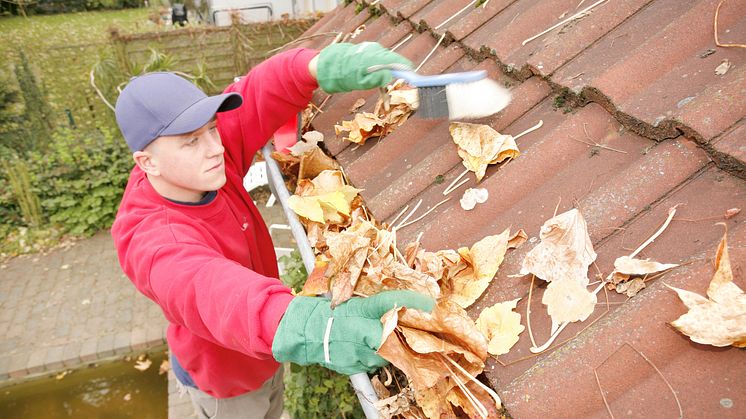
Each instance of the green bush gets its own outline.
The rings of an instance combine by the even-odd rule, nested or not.
[[[285,377],[285,398],[284,407],[292,418],[331,418],[335,417],[358,418],[365,417],[359,402],[351,386],[349,378],[317,365],[303,366],[291,364],[291,368]]]
[[[59,225],[64,232],[76,235],[88,235],[110,226],[113,221],[133,163],[125,143],[119,135],[104,129],[98,132],[84,133],[63,129],[54,133],[48,148],[44,154],[33,152],[30,157],[31,162],[39,162],[34,171],[33,187],[40,198],[43,211],[48,217],[51,223]]]
[[[351,386],[349,378],[317,365],[303,366],[292,364],[285,374],[285,395],[284,406],[292,418],[329,418],[334,417],[365,418],[364,414],[357,398]],[[301,290],[307,278],[307,274],[299,252],[295,249],[290,255],[279,258],[285,269],[285,273],[281,277],[284,283],[297,292]]]

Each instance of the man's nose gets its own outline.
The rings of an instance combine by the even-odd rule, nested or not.
[[[207,149],[211,157],[218,154],[223,154],[225,150],[222,144],[222,140],[216,130],[214,133],[209,131],[207,132],[209,148]]]

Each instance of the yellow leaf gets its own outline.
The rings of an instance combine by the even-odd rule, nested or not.
[[[507,229],[498,235],[487,236],[473,245],[471,249],[461,248],[457,251],[470,268],[462,271],[449,281],[450,298],[464,308],[471,306],[485,291],[497,272],[507,250],[511,231]]]
[[[315,222],[324,223],[324,214],[320,204],[317,198],[312,196],[306,197],[302,197],[295,195],[289,197],[288,204],[293,211],[297,214],[310,220]]]
[[[464,166],[475,173],[479,182],[484,176],[488,165],[497,163],[517,157],[521,154],[512,136],[500,134],[488,125],[454,122],[448,127],[453,139],[458,147],[458,154],[463,160]]]
[[[727,233],[721,241],[716,254],[716,271],[707,290],[708,299],[689,291],[671,287],[690,310],[671,323],[675,327],[695,342],[720,347],[731,345],[737,347],[746,347],[746,295],[742,289],[733,283],[733,274],[730,263],[727,245]]]
[[[291,196],[288,202],[289,206],[299,215],[311,221],[323,224],[328,222],[334,224],[342,224],[351,214],[351,206],[352,202],[358,194],[359,190],[344,183],[341,171],[335,170],[323,170],[311,182],[305,179],[299,180],[295,195]]]
[[[488,348],[489,353],[496,356],[508,353],[514,344],[518,342],[520,333],[526,328],[521,323],[521,318],[520,314],[513,311],[521,298],[496,304],[483,310],[476,321],[476,325],[489,341]]]

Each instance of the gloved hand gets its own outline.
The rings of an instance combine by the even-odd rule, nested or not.
[[[379,44],[374,42],[365,42],[360,44],[340,43],[333,44],[321,50],[318,61],[317,80],[321,88],[328,93],[347,92],[355,90],[364,90],[384,86],[392,80],[391,72],[386,69],[368,73],[368,67],[375,65],[399,63],[411,67],[412,63],[402,56],[383,47]]]
[[[386,291],[367,298],[354,297],[331,310],[329,300],[318,297],[295,297],[291,302],[278,327],[272,346],[273,357],[279,362],[293,362],[301,365],[318,364],[343,374],[350,375],[362,372],[370,372],[388,363],[376,353],[381,344],[382,330],[381,316],[394,307],[406,307],[430,312],[435,304],[432,298],[415,292],[402,290],[400,291]]]

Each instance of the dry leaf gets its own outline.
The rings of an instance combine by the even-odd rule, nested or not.
[[[716,260],[716,271],[707,290],[707,299],[693,292],[671,287],[690,310],[671,323],[676,328],[697,343],[722,347],[731,345],[737,347],[746,347],[746,295],[743,290],[734,283],[727,245],[727,234],[724,235],[717,249]]]
[[[587,319],[594,310],[597,302],[597,296],[579,282],[570,278],[563,278],[551,282],[545,291],[541,302],[546,305],[548,313],[552,320],[551,334],[555,332],[561,323],[568,322],[583,321]]]
[[[725,219],[729,219],[732,218],[741,212],[741,209],[739,208],[731,208],[726,211],[724,217]]]
[[[463,247],[457,251],[468,267],[444,282],[449,291],[447,297],[464,308],[471,306],[484,292],[496,274],[508,248],[508,242],[511,232],[507,229],[498,235],[488,236],[473,245],[471,249]]]
[[[358,111],[366,102],[364,98],[358,98],[352,106],[349,111],[350,113],[354,113]]]
[[[140,359],[136,361],[134,368],[140,371],[144,371],[148,369],[152,364],[152,361],[146,358],[144,359]]]
[[[345,184],[341,172],[333,170],[324,170],[312,180],[303,179],[298,182],[298,187],[295,194],[289,198],[288,205],[299,215],[309,220],[323,224],[327,223],[340,224],[350,217],[351,205],[360,190]]]
[[[318,143],[324,141],[323,134],[317,131],[308,131],[302,135],[302,139],[306,141],[300,141],[295,144],[287,149],[293,156],[297,156],[299,157],[309,152],[318,147]]]
[[[663,264],[647,259],[636,259],[629,256],[623,256],[615,259],[615,270],[610,274],[607,288],[615,291],[621,294],[625,294],[629,297],[633,297],[640,291],[645,288],[645,281],[639,277],[644,277],[650,274],[680,266],[676,264]],[[638,277],[631,280],[629,280],[634,277]]]
[[[616,284],[614,288],[615,291],[621,294],[625,294],[629,297],[633,297],[643,289],[646,287],[645,283],[642,278],[634,278],[634,279]]]
[[[164,359],[161,363],[159,367],[159,375],[167,374],[170,369],[170,363],[168,359]]]
[[[459,202],[463,210],[470,210],[474,208],[477,203],[483,203],[487,201],[489,195],[487,189],[483,188],[467,188]]]
[[[732,66],[732,63],[727,59],[723,59],[720,65],[717,66],[715,70],[715,74],[718,75],[725,75],[729,70]]]
[[[546,221],[541,228],[540,234],[541,242],[524,257],[520,274],[525,275],[531,273],[548,282],[560,279],[573,279],[584,286],[588,284],[587,272],[590,264],[594,262],[597,256],[587,231],[587,226],[583,217],[578,209],[572,209]]]
[[[614,263],[615,268],[615,272],[632,276],[641,276],[666,270],[679,266],[678,264],[664,264],[649,260],[650,259],[637,259],[627,256],[623,256],[616,259]]]
[[[519,339],[519,335],[525,328],[521,323],[521,318],[520,314],[513,311],[521,298],[496,304],[483,310],[480,314],[476,322],[477,327],[488,340],[488,352],[493,355],[498,356],[508,353],[510,349]]]
[[[325,275],[329,261],[317,260],[313,271],[308,276],[302,290],[298,295],[305,296],[316,296],[321,295],[329,291],[329,280]]]
[[[351,298],[356,285],[359,278],[368,253],[368,247],[370,243],[370,239],[358,235],[353,232],[346,231],[338,233],[329,232],[326,236],[331,262],[328,267],[325,276],[331,279],[331,307],[333,308]]]
[[[342,121],[341,125],[335,125],[335,132],[337,136],[345,132],[350,133],[342,139],[363,145],[369,137],[380,136],[384,128],[384,122],[379,117],[372,113],[364,112],[355,115],[352,121]]]
[[[455,415],[448,397],[443,397],[461,382],[469,382],[470,379],[451,365],[449,359],[457,363],[472,376],[479,374],[483,370],[487,352],[487,342],[463,309],[450,301],[441,299],[431,313],[402,308],[393,309],[383,316],[384,330],[381,346],[378,353],[404,372],[414,393],[415,400],[425,416],[430,418],[451,417]],[[471,392],[479,397],[480,403],[486,406],[495,404],[488,396],[484,399],[479,393]],[[459,399],[449,398],[457,403]]]
[[[328,156],[318,147],[314,147],[307,153],[303,154],[300,158],[300,164],[298,172],[298,179],[305,179],[314,178],[326,170],[339,170],[339,165],[335,160]]]
[[[500,134],[487,125],[453,122],[449,127],[451,135],[458,148],[458,153],[467,169],[474,172],[479,183],[484,176],[488,165],[498,163],[510,159],[518,157],[520,153],[512,136]]]
[[[585,320],[594,311],[597,296],[585,289],[589,282],[587,275],[589,265],[596,259],[585,221],[579,210],[572,209],[546,221],[541,228],[540,234],[541,242],[527,254],[523,261],[520,274],[525,275],[531,273],[550,283],[543,296],[542,301],[547,306],[548,312],[552,319],[552,334],[556,331],[561,323]]]
[[[72,370],[64,370],[55,375],[55,379],[57,380],[61,380],[65,378],[66,376],[72,372]]]
[[[341,125],[335,125],[335,132],[337,136],[343,133],[349,133],[343,139],[359,144],[364,144],[367,139],[373,137],[383,137],[405,122],[418,105],[417,89],[400,83],[396,83],[387,87],[387,93],[377,102],[373,113],[366,112],[356,113],[352,121],[342,121]]]

